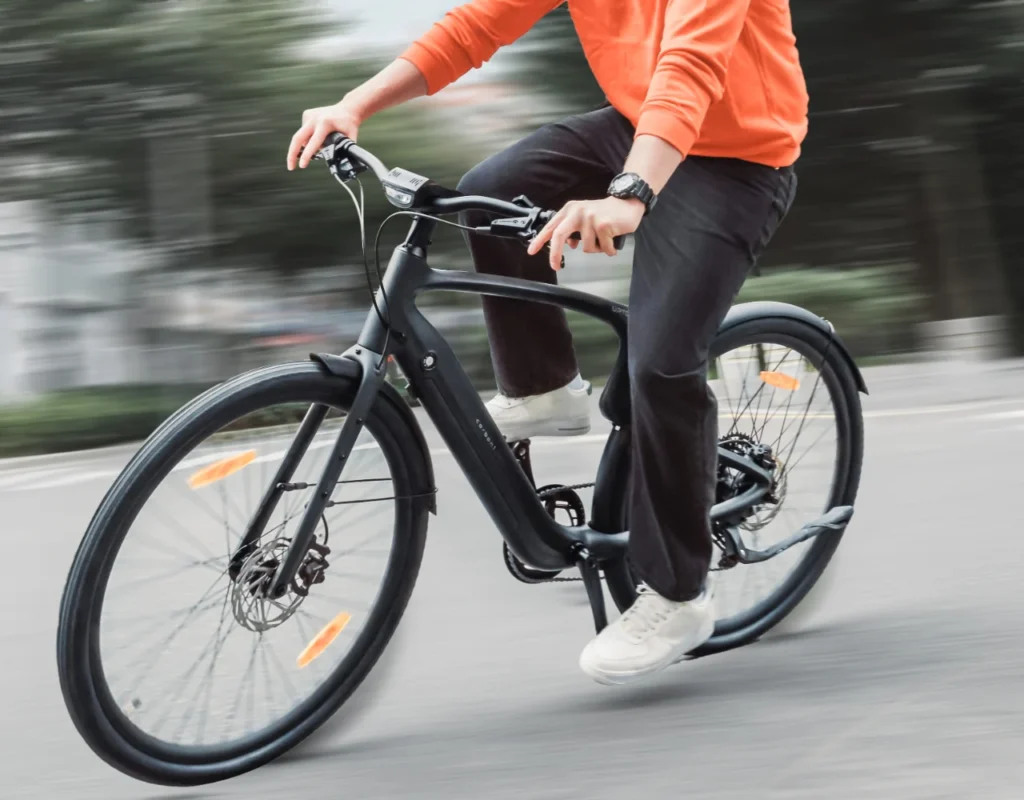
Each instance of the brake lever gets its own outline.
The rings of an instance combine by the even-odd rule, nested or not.
[[[490,234],[505,238],[516,238],[528,248],[537,235],[538,219],[542,213],[541,209],[536,207],[531,209],[529,214],[523,217],[515,218],[507,218],[492,220],[487,230]],[[625,236],[615,236],[613,240],[613,245],[617,251],[621,251],[625,245]],[[568,238],[572,241],[579,241],[581,237],[577,231]],[[566,267],[563,255],[562,262],[562,268]]]
[[[368,167],[360,162],[353,161],[346,156],[342,146],[350,141],[347,137],[337,133],[332,133],[327,138],[323,147],[314,155],[313,159],[325,161],[333,175],[344,183],[355,178],[361,173],[366,171]]]
[[[613,237],[613,246],[616,251],[620,251],[625,247],[626,235],[623,235]],[[542,222],[546,225],[554,215],[554,212],[543,212],[543,217]],[[567,238],[571,241],[581,241],[581,235],[579,232],[575,232]],[[532,242],[533,235],[529,238]]]

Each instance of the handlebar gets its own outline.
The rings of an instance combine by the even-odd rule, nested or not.
[[[314,158],[326,161],[331,171],[339,180],[346,181],[367,170],[371,171],[382,185],[389,201],[398,208],[438,216],[454,214],[469,211],[481,211],[504,215],[507,219],[495,219],[485,226],[478,228],[478,232],[506,238],[516,238],[528,244],[554,215],[555,211],[545,211],[535,206],[524,197],[509,202],[482,196],[465,195],[441,186],[430,179],[399,168],[389,169],[373,154],[342,134],[332,133],[326,139],[324,145]],[[625,236],[617,236],[612,240],[616,250],[621,250],[625,242]],[[576,241],[581,237],[578,232],[568,237]]]

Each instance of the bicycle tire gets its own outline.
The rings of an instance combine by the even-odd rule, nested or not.
[[[99,506],[74,558],[61,602],[57,638],[58,673],[64,700],[77,730],[94,752],[114,768],[139,780],[167,786],[190,786],[218,782],[250,771],[289,751],[330,719],[359,686],[383,652],[402,617],[418,576],[424,548],[429,512],[429,466],[407,417],[398,409],[401,399],[386,386],[366,418],[366,426],[379,444],[390,469],[396,490],[393,546],[374,608],[351,650],[323,684],[295,708],[268,728],[236,741],[211,747],[184,747],[160,741],[134,726],[117,706],[104,679],[99,642],[99,621],[108,579],[119,550],[137,514],[176,463],[223,424],[245,414],[283,402],[321,403],[346,410],[354,397],[358,380],[330,375],[313,362],[289,364],[252,371],[206,392],[173,415],[151,436],[115,482]]]
[[[803,322],[786,317],[767,316],[746,321],[717,336],[711,347],[711,359],[716,358],[736,346],[762,342],[803,344],[818,357],[817,365],[829,390],[836,416],[839,463],[824,510],[837,506],[854,504],[858,492],[863,461],[864,431],[858,384],[850,364],[840,348],[831,345],[830,337],[819,329]],[[810,545],[799,565],[771,595],[729,626],[717,624],[712,638],[688,655],[699,657],[750,644],[777,626],[799,606],[821,577],[840,544],[844,532],[817,537]],[[636,599],[636,583],[626,558],[605,565],[604,569],[610,594],[620,611],[625,611]],[[620,530],[629,529],[628,496],[628,469],[619,470],[620,479],[609,490],[613,497],[602,500],[610,511],[610,518],[619,520]]]

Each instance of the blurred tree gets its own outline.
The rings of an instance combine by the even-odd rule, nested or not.
[[[158,243],[183,260],[200,263],[230,263],[288,271],[327,264],[358,253],[358,231],[349,199],[322,168],[291,175],[284,167],[286,147],[304,108],[331,103],[378,67],[365,59],[315,58],[309,52],[318,39],[339,32],[337,22],[286,0],[204,0],[94,0],[86,3],[55,0],[0,0],[0,108],[3,175],[0,198],[36,197],[60,212],[115,211],[127,235]],[[454,181],[463,170],[465,154],[449,135],[432,135],[429,121],[416,109],[406,108],[369,123],[361,136],[386,163],[398,163],[439,180]],[[373,180],[366,182],[369,216],[380,219],[387,205]]]
[[[552,116],[560,117],[592,109],[605,101],[605,96],[591,72],[567,7],[563,4],[548,14],[525,36],[517,47],[519,79],[532,91],[548,98],[551,102]]]

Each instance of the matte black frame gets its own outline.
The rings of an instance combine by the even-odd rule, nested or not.
[[[438,223],[434,216],[478,209],[510,217],[491,226],[525,241],[537,232],[531,228],[540,221],[540,209],[490,198],[464,196],[404,170],[389,170],[375,156],[344,137],[333,133],[319,154],[339,181],[347,181],[368,168],[381,182],[393,204],[419,212],[404,242],[396,248],[356,345],[341,356],[316,356],[325,369],[359,379],[359,385],[320,479],[268,593],[274,597],[285,594],[303,562],[363,424],[385,384],[388,356],[393,356],[513,553],[532,567],[551,571],[580,566],[599,628],[603,627],[604,615],[596,564],[625,558],[629,534],[621,529],[619,496],[628,483],[630,464],[630,392],[628,372],[628,308],[622,304],[556,285],[457,271],[434,270],[427,264],[427,252]],[[600,412],[614,424],[599,465],[590,522],[580,527],[564,527],[550,516],[448,343],[416,307],[417,296],[430,291],[456,291],[552,304],[597,318],[612,327],[619,339],[618,358],[601,397]],[[773,475],[750,460],[719,446],[718,462],[745,474],[753,483],[743,494],[712,506],[711,519],[730,534],[725,544],[737,560],[749,563],[766,559],[825,530],[843,530],[853,508],[837,507],[766,552],[750,551],[730,529],[771,492]],[[232,577],[257,543],[290,478],[328,411],[314,404],[308,412],[230,563]],[[738,313],[731,312],[719,332],[752,316],[781,316],[800,320],[826,333],[852,368],[859,391],[867,391],[857,366],[829,323],[803,309],[780,303],[751,303]],[[422,446],[422,432],[410,414],[409,423]]]
[[[565,287],[459,271],[436,270],[427,265],[427,247],[438,222],[424,217],[415,219],[405,242],[396,248],[375,299],[388,324],[371,308],[357,342],[341,358],[357,362],[361,366],[359,387],[318,486],[307,507],[270,593],[283,593],[305,557],[321,517],[369,411],[385,381],[387,357],[393,356],[410,384],[410,391],[420,401],[513,553],[531,566],[545,570],[562,570],[578,564],[582,552],[597,562],[624,558],[629,538],[609,511],[616,506],[607,495],[624,487],[630,465],[627,362],[628,310],[623,304]],[[436,291],[454,291],[549,303],[594,317],[609,325],[619,337],[619,356],[601,399],[601,411],[614,425],[601,459],[590,523],[579,527],[564,527],[549,515],[445,338],[416,307],[418,295]],[[327,411],[315,405],[309,412],[234,557],[236,568],[259,538],[281,494]],[[713,521],[726,521],[761,501],[771,490],[772,474],[745,458],[719,447],[719,461],[750,476],[754,485],[740,496],[714,506],[711,513]]]

